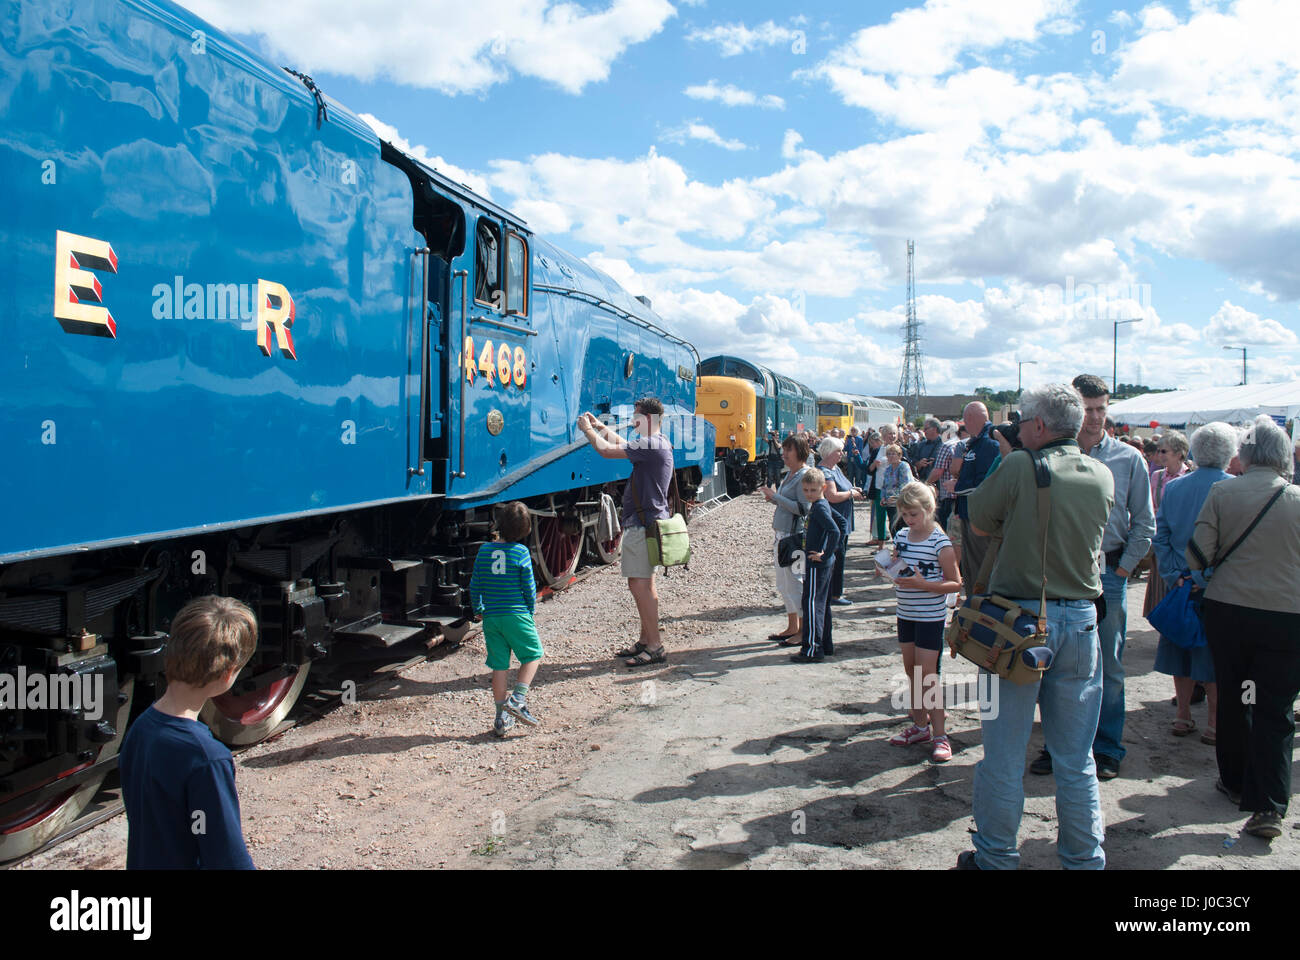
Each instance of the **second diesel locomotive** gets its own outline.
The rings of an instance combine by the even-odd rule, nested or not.
[[[817,432],[827,432],[833,429],[839,429],[846,435],[855,426],[862,432],[887,424],[897,425],[903,421],[903,407],[895,402],[879,398],[860,395],[828,392],[819,394],[817,405]]]

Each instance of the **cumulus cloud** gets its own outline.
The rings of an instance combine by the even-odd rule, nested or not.
[[[1076,5],[1076,0],[1001,0],[993,5],[982,0],[929,0],[922,6],[895,12],[888,23],[859,30],[848,43],[833,54],[829,62],[847,69],[867,73],[932,77],[954,70],[964,53],[988,51],[1014,41],[1031,42],[1048,30],[1055,33],[1070,29],[1068,19]]]
[[[798,34],[797,30],[776,25],[774,21],[769,20],[751,29],[740,23],[718,25],[705,29],[693,29],[687,36],[687,40],[715,44],[724,57],[734,56],[756,49],[794,42]]]
[[[832,63],[819,69],[847,105],[863,107],[904,129],[944,132],[959,144],[980,138],[986,130],[996,130],[1004,147],[1030,150],[1058,144],[1075,133],[1074,115],[1090,103],[1084,82],[1070,75],[1016,77],[1011,73],[982,66],[938,80],[931,77],[903,76],[892,78]]]
[[[1300,125],[1294,124],[1294,69],[1268,38],[1256,65],[1226,29],[1231,58],[1200,48],[1206,17],[1226,17],[1259,33],[1262,10],[1275,12],[1274,33],[1290,22],[1272,0],[1182,8],[1184,20],[1162,8],[1149,8],[1130,26],[1132,39],[1104,63],[1112,76],[1028,75],[1015,69],[1016,57],[1043,34],[1072,29],[1073,4],[1046,0],[998,5],[986,24],[971,21],[969,4],[932,0],[881,25],[899,45],[911,34],[896,25],[908,15],[953,20],[914,69],[890,64],[909,59],[877,35],[863,43],[859,34],[811,72],[847,102],[871,110],[883,123],[872,141],[825,154],[808,149],[799,130],[786,129],[772,170],[750,177],[703,178],[653,149],[638,158],[595,158],[553,153],[489,162],[487,172],[454,171],[439,156],[430,159],[451,176],[493,193],[543,234],[558,235],[633,291],[645,293],[705,351],[738,350],[822,388],[831,384],[799,369],[834,370],[862,381],[838,385],[865,392],[893,392],[901,358],[902,303],[871,299],[903,278],[905,240],[916,237],[929,378],[952,390],[1015,381],[1017,358],[1036,360],[1035,381],[1068,379],[1082,370],[1110,375],[1112,320],[1141,317],[1141,325],[1121,327],[1120,379],[1166,386],[1220,379],[1231,373],[1222,344],[1269,345],[1268,361],[1284,365],[1300,330],[1290,303],[1300,299]],[[1141,271],[1154,260],[1212,264],[1249,293],[1286,302],[1267,320],[1228,301],[1206,323],[1167,322],[1157,310]],[[1212,85],[1195,86],[1187,104],[1177,103],[1180,63],[1187,60],[1213,70],[1242,97],[1236,106],[1221,101]],[[760,94],[713,79],[684,89],[688,97],[727,106],[765,106]],[[745,145],[697,119],[664,136],[672,142],[703,142],[739,152]],[[761,49],[761,27],[691,37],[727,49]],[[1166,310],[1183,299],[1182,291],[1157,287],[1156,302]],[[1143,367],[1149,344],[1160,344],[1159,362]],[[1122,109],[1133,122],[1127,135],[1113,117]],[[388,140],[398,133],[368,117]],[[1067,305],[1059,294],[1069,283],[1075,294]],[[940,297],[936,284],[962,285]],[[883,366],[872,371],[854,351]],[[1197,316],[1179,305],[1180,322]],[[1189,115],[1212,121],[1189,127]]]
[[[1230,341],[1244,345],[1271,345],[1286,346],[1295,345],[1298,341],[1296,334],[1273,319],[1265,318],[1225,300],[1220,308],[1210,319],[1205,329],[1205,338],[1222,345]]]
[[[1226,9],[1207,7],[1196,11],[1184,22],[1166,8],[1155,4],[1141,11],[1141,35],[1116,52],[1120,64],[1108,86],[1108,95],[1115,106],[1136,102],[1156,104],[1174,114],[1188,114],[1229,122],[1257,121],[1292,132],[1300,131],[1300,63],[1296,56],[1296,39],[1300,34],[1300,5],[1290,0],[1238,0]]]
[[[740,179],[714,186],[691,178],[676,161],[651,149],[645,156],[628,160],[586,158],[554,153],[541,154],[526,161],[494,160],[489,178],[495,188],[518,199],[512,203],[521,210],[539,203],[549,203],[566,224],[562,232],[572,232],[577,239],[607,250],[636,249],[657,250],[676,265],[691,263],[686,235],[733,244],[744,237],[748,224],[776,209],[773,201]],[[679,261],[669,254],[674,252],[683,257]],[[723,258],[729,251],[716,251]]]
[[[371,0],[363,4],[333,0],[302,0],[269,4],[256,0],[185,0],[185,5],[220,28],[232,32],[259,35],[277,57],[309,72],[324,71],[367,81],[382,77],[411,86],[437,89],[449,93],[479,92],[508,79],[513,72],[541,79],[573,94],[608,77],[611,65],[628,47],[655,36],[675,12],[668,0],[614,0],[596,11],[557,0],[481,0],[475,3],[441,0],[415,4],[392,0]]]
[[[717,146],[729,151],[738,151],[746,149],[746,145],[742,141],[722,138],[713,127],[696,120],[688,123],[681,127],[665,132],[662,138],[667,141],[677,143],[684,143],[688,140],[697,140]]]
[[[720,102],[726,106],[758,106],[769,109],[784,109],[786,103],[781,97],[774,95],[759,95],[731,84],[720,84],[711,79],[706,84],[688,86],[684,91],[685,95],[694,99]]]

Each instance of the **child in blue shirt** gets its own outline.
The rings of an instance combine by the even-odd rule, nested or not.
[[[826,480],[820,470],[808,470],[801,479],[802,494],[810,505],[805,530],[804,553],[804,578],[802,598],[803,625],[801,651],[790,658],[795,663],[821,662],[825,655],[833,655],[829,590],[837,551],[842,540],[848,537],[847,521],[839,514],[832,510],[822,495]]]
[[[119,757],[124,804],[128,820],[127,869],[255,869],[243,841],[232,754],[197,717],[208,699],[226,693],[258,644],[256,617],[246,605],[229,597],[206,596],[187,603],[172,621],[165,657],[166,692],[129,727]]]
[[[471,603],[482,618],[487,657],[486,664],[492,671],[492,687],[496,708],[494,734],[502,738],[515,724],[515,718],[533,727],[540,722],[527,708],[527,694],[544,653],[533,619],[536,591],[530,551],[523,543],[532,530],[531,516],[523,503],[516,501],[501,506],[497,512],[497,540],[483,545],[477,553],[470,585]],[[513,691],[507,696],[507,685],[512,651],[520,663]]]

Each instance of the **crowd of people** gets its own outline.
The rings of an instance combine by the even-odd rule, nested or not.
[[[1025,392],[1013,443],[995,428],[983,403],[968,404],[960,424],[927,418],[919,431],[903,426],[786,436],[780,443],[780,465],[760,492],[773,506],[773,561],[788,623],[771,641],[800,649],[791,659],[808,664],[833,655],[831,607],[853,602],[843,595],[843,570],[856,499],[869,504],[870,548],[888,547],[876,557],[877,573],[896,563],[897,633],[909,689],[909,726],[889,741],[898,746],[926,745],[936,763],[951,758],[941,701],[924,693],[935,686],[950,596],[1000,595],[1037,614],[1043,597],[1054,666],[1032,685],[1000,684],[999,712],[983,719],[984,757],[977,767],[974,792],[975,848],[959,858],[962,868],[1013,868],[1024,794],[1022,780],[1035,710],[1041,715],[1046,747],[1027,769],[1057,780],[1060,861],[1071,869],[1104,867],[1099,782],[1119,777],[1125,757],[1125,654],[1129,583],[1149,571],[1142,613],[1150,614],[1170,590],[1188,583],[1203,614],[1205,644],[1188,647],[1159,635],[1155,669],[1174,681],[1172,736],[1200,733],[1200,741],[1215,748],[1220,775],[1215,787],[1248,814],[1245,831],[1269,839],[1278,836],[1288,800],[1294,703],[1300,685],[1300,598],[1293,587],[1300,572],[1300,490],[1288,483],[1300,463],[1300,450],[1268,416],[1240,429],[1225,423],[1204,424],[1191,435],[1166,429],[1145,440],[1130,436],[1107,416],[1110,389],[1100,377],[1082,374],[1069,385],[1049,385]],[[1042,528],[1034,504],[1036,459],[1051,472],[1049,521]],[[805,531],[809,551],[803,566],[782,561],[782,542]],[[841,519],[810,522],[821,500],[829,501]],[[1251,536],[1253,518],[1272,509],[1267,532]],[[1199,729],[1190,711],[1205,700],[1206,725]]]
[[[1108,390],[1101,378],[1082,374],[1070,384],[1048,384],[1024,392],[1016,431],[996,430],[982,402],[967,405],[960,425],[927,419],[919,432],[890,425],[862,433],[787,436],[778,445],[780,464],[761,493],[773,506],[773,563],[788,622],[770,641],[797,649],[792,661],[812,665],[834,655],[833,608],[853,604],[844,594],[844,569],[858,501],[870,505],[876,575],[889,576],[897,596],[897,636],[909,686],[908,726],[889,740],[900,749],[924,744],[937,764],[952,758],[942,701],[934,697],[946,626],[957,596],[997,595],[1038,616],[1052,663],[1034,683],[1012,684],[995,677],[997,710],[981,710],[983,752],[973,783],[974,849],[959,854],[959,869],[1015,869],[1026,754],[1037,709],[1047,747],[1028,769],[1056,777],[1059,858],[1066,868],[1101,869],[1105,864],[1099,782],[1118,776],[1125,756],[1124,655],[1129,577],[1145,562],[1151,566],[1144,609],[1185,584],[1203,611],[1205,645],[1186,645],[1161,635],[1155,668],[1174,677],[1174,736],[1197,730],[1191,711],[1199,684],[1209,710],[1202,740],[1216,749],[1218,791],[1250,816],[1243,829],[1262,838],[1277,838],[1289,802],[1295,700],[1300,687],[1300,488],[1291,484],[1300,451],[1267,415],[1241,430],[1223,422],[1203,425],[1188,438],[1169,429],[1147,443],[1119,435],[1107,418]],[[227,690],[257,645],[257,622],[248,606],[227,597],[192,600],[174,619],[166,656],[167,691],[127,732],[120,760],[128,829],[128,868],[252,867],[242,836],[231,754],[197,718],[206,700]],[[662,404],[647,397],[636,404],[632,435],[625,438],[587,413],[577,426],[600,457],[630,460],[632,472],[619,513],[621,568],[639,615],[640,637],[619,655],[630,669],[665,662],[654,573],[659,525],[676,511],[672,447],[659,431]],[[494,541],[478,550],[469,591],[483,625],[498,737],[517,723],[537,725],[526,698],[545,654],[533,620],[535,589],[527,546],[532,519],[524,503],[499,506]],[[204,815],[204,831],[189,829],[196,810]]]

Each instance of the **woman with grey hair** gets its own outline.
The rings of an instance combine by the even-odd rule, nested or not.
[[[787,435],[781,446],[783,461],[788,472],[779,485],[765,486],[758,488],[766,500],[776,506],[772,526],[774,531],[773,552],[776,586],[784,602],[788,622],[785,631],[771,635],[768,639],[786,646],[800,646],[803,580],[799,565],[782,567],[779,562],[779,543],[785,536],[802,535],[803,519],[809,510],[809,502],[802,492],[801,480],[804,473],[811,468],[806,464],[811,455],[803,434]]]
[[[1293,706],[1300,689],[1300,576],[1300,489],[1290,483],[1293,466],[1289,438],[1268,416],[1262,414],[1244,434],[1238,455],[1244,474],[1211,487],[1185,554],[1189,569],[1208,578],[1203,605],[1206,632],[1219,684],[1232,693],[1219,703],[1216,753],[1220,777],[1216,787],[1251,815],[1244,831],[1269,840],[1279,836],[1290,797],[1292,744],[1295,730]],[[1172,485],[1167,496],[1189,477]]]
[[[848,535],[852,533],[854,528],[854,498],[864,499],[862,491],[851,483],[839,467],[843,451],[843,441],[831,436],[822,441],[817,450],[820,461],[820,467],[825,477],[824,496],[833,511],[841,515],[846,522]],[[829,589],[829,603],[837,605],[849,605],[853,602],[843,596],[843,579],[848,541],[847,534],[841,541],[836,553]]]
[[[1204,577],[1189,570],[1184,553],[1203,505],[1213,485],[1231,478],[1225,468],[1236,454],[1238,442],[1237,430],[1225,422],[1214,422],[1203,426],[1192,435],[1191,450],[1198,470],[1185,473],[1162,487],[1156,516],[1157,528],[1153,543],[1157,567],[1148,586],[1148,608],[1143,610],[1146,617],[1155,606],[1150,600],[1153,584],[1159,583],[1160,595],[1190,579],[1198,599],[1206,584]],[[1196,684],[1201,684],[1206,692],[1208,714],[1202,743],[1216,744],[1217,689],[1212,655],[1208,646],[1190,649],[1180,647],[1164,636],[1159,637],[1154,670],[1174,677],[1176,713],[1171,732],[1176,736],[1186,736],[1197,729],[1190,712]],[[1167,433],[1162,439],[1161,448],[1179,447],[1178,440],[1171,442]]]

